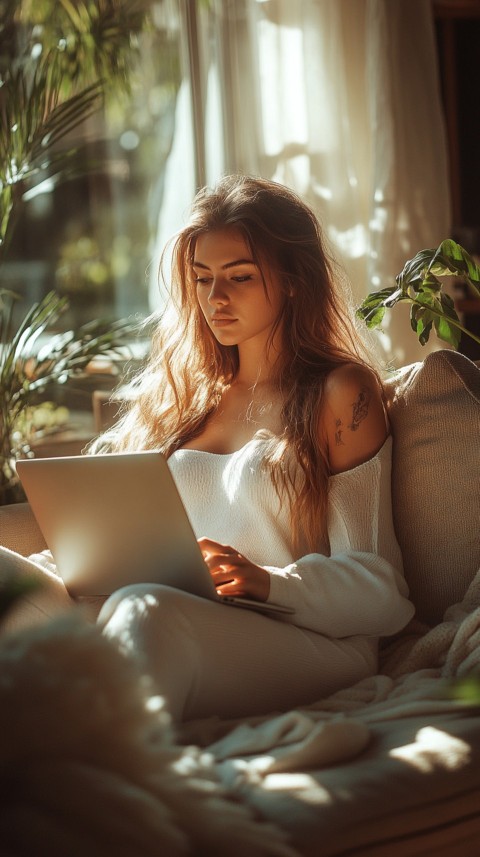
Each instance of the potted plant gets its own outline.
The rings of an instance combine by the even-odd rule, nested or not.
[[[445,292],[441,278],[452,277],[465,283],[475,296],[480,298],[480,267],[466,250],[451,239],[445,239],[438,248],[419,251],[411,260],[407,261],[402,271],[396,278],[395,284],[381,290],[369,293],[357,310],[357,316],[371,329],[380,328],[386,311],[399,303],[410,303],[410,316],[411,326],[423,346],[428,340],[433,329],[439,338],[458,349],[462,332],[480,344],[480,338],[462,325],[454,306],[453,298]]]
[[[136,40],[146,22],[147,3],[139,0],[65,0],[5,0],[0,6],[0,267],[5,258],[23,195],[47,176],[56,183],[78,172],[77,150],[69,140],[74,129],[100,108],[109,92],[127,91],[130,67],[138,47]],[[0,286],[0,503],[23,498],[15,471],[15,458],[29,449],[25,413],[52,384],[64,383],[84,372],[93,357],[123,354],[137,322],[129,320],[96,320],[40,343],[42,336],[53,327],[68,305],[68,299],[52,291],[28,309],[19,323],[15,321],[18,296]]]
[[[93,358],[100,356],[124,356],[136,324],[128,319],[116,321],[94,320],[76,329],[54,335],[42,346],[38,348],[38,340],[56,321],[67,305],[67,299],[50,292],[45,298],[31,306],[18,326],[12,327],[12,309],[19,296],[5,291],[0,292],[0,504],[24,499],[14,465],[18,457],[30,454],[31,431],[27,413],[53,384],[64,384],[73,378],[82,375]]]

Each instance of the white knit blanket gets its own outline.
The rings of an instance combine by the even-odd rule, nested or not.
[[[159,700],[148,699],[148,691],[94,626],[87,624],[47,623],[0,640],[0,704],[3,738],[0,742],[0,769],[11,783],[8,800],[0,809],[0,838],[11,843],[31,843],[43,832],[49,857],[63,857],[65,844],[75,829],[79,849],[68,853],[102,857],[134,854],[133,841],[144,855],[156,854],[160,842],[169,854],[216,854],[297,855],[276,826],[260,823],[253,807],[282,826],[282,805],[276,785],[280,774],[283,788],[294,792],[298,777],[355,757],[368,745],[374,728],[408,718],[430,721],[466,710],[470,703],[453,698],[451,686],[480,669],[480,570],[461,603],[448,609],[443,622],[432,630],[413,623],[384,649],[381,673],[301,710],[231,723],[212,718],[187,724],[178,736],[172,735],[168,723],[153,711]],[[28,561],[0,548],[1,559],[19,574]],[[111,815],[123,821],[113,844]],[[65,608],[59,589],[58,610]],[[18,854],[12,844],[8,855]],[[319,790],[318,776],[312,787]]]
[[[191,723],[184,731],[184,738],[207,746],[219,763],[231,762],[224,766],[227,780],[253,779],[277,772],[311,770],[343,761],[358,754],[369,742],[371,725],[389,720],[453,712],[471,705],[467,700],[463,701],[451,690],[463,679],[480,670],[480,569],[461,603],[448,609],[441,624],[430,630],[414,620],[385,650],[382,660],[382,673],[362,681],[306,708],[273,717],[251,719],[246,723],[229,724],[213,719]]]
[[[182,730],[181,739],[207,748],[220,763],[228,759],[249,759],[256,776],[259,771],[314,769],[353,757],[369,743],[370,725],[397,718],[445,712],[462,704],[450,694],[452,683],[480,670],[480,568],[461,602],[446,610],[443,622],[431,629],[414,620],[384,649],[381,661],[381,673],[305,708],[273,716],[226,722],[214,717],[188,724]],[[50,589],[48,594],[49,612],[54,607],[60,613],[71,603],[63,586],[56,576],[48,552],[31,556],[35,564],[4,548],[0,548],[0,560],[8,559],[16,574],[24,573],[28,565],[30,572],[40,565],[58,585],[58,591]],[[35,611],[42,606],[37,592],[35,598]],[[29,618],[31,623],[39,621],[35,612]],[[57,598],[59,604],[53,605],[53,597]]]

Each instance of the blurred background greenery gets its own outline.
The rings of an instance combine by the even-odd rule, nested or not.
[[[162,11],[163,3],[143,0],[24,0],[0,0],[0,503],[22,498],[15,472],[15,458],[29,453],[32,436],[64,426],[66,413],[58,387],[83,377],[92,360],[102,357],[125,359],[138,321],[148,311],[146,270],[150,251],[151,230],[145,201],[168,152],[170,135],[161,129],[169,127],[179,81],[179,51]],[[45,420],[45,396],[55,397]],[[85,392],[90,406],[91,388]]]
[[[171,143],[174,107],[180,80],[178,21],[167,3],[142,0],[24,0],[0,2],[0,262],[0,285],[24,295],[29,300],[37,300],[53,287],[70,298],[70,308],[58,323],[65,328],[106,312],[120,318],[132,312],[148,312],[148,267],[158,211],[159,183]]]

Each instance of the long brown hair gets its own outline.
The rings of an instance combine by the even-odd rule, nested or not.
[[[238,346],[219,345],[206,323],[198,303],[192,267],[196,239],[203,233],[232,226],[241,231],[260,269],[267,264],[277,275],[285,296],[277,323],[283,331],[283,352],[278,373],[278,385],[282,400],[282,436],[270,440],[266,461],[278,492],[285,491],[291,504],[293,538],[296,543],[305,542],[313,550],[326,532],[327,485],[329,474],[326,452],[319,443],[319,424],[324,380],[332,369],[349,361],[369,365],[361,339],[356,330],[343,277],[326,249],[317,216],[295,193],[278,183],[247,176],[224,177],[214,189],[204,188],[195,197],[188,224],[175,237],[172,250],[170,297],[168,309],[156,319],[148,361],[133,383],[131,401],[127,402],[123,416],[109,436],[110,448],[119,450],[156,448],[168,455],[200,434],[220,399],[223,389],[233,381],[239,368]],[[300,464],[304,479],[295,480],[292,461]]]

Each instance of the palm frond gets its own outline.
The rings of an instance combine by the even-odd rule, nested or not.
[[[110,320],[96,319],[85,324],[76,329],[55,335],[38,350],[37,343],[41,335],[55,324],[59,317],[68,308],[68,299],[53,292],[48,293],[42,300],[33,304],[25,314],[14,334],[10,334],[13,305],[17,298],[14,293],[0,290],[0,319],[4,319],[3,326],[9,338],[0,350],[0,396],[3,402],[8,402],[11,420],[36,395],[44,391],[50,384],[57,383],[63,384],[75,376],[84,373],[92,359],[101,356],[113,357],[117,356],[126,357],[130,352],[130,345],[133,334],[138,331],[138,321],[130,319]]]
[[[37,67],[32,77],[26,76],[24,69],[19,69],[6,80],[0,91],[0,246],[4,252],[15,199],[14,192],[16,186],[22,184],[48,165],[61,172],[68,167],[76,150],[71,147],[62,151],[57,144],[97,110],[103,97],[103,81],[97,81],[63,102],[58,102],[57,82],[48,67],[42,65]]]
[[[0,39],[8,38],[8,45],[0,43],[0,250],[5,255],[15,202],[20,198],[17,187],[54,163],[60,172],[66,168],[72,156],[72,148],[62,153],[57,145],[98,109],[106,92],[111,90],[127,92],[134,59],[138,56],[137,36],[145,29],[151,4],[150,0],[24,0],[20,3],[9,0],[0,1]],[[15,47],[21,44],[20,53]]]
[[[16,301],[20,300],[20,296],[11,290],[4,289],[0,289],[0,346],[5,345],[10,341],[13,334],[13,317],[14,305]]]
[[[96,78],[103,79],[107,88],[114,86],[128,90],[129,73],[138,51],[136,38],[146,25],[152,3],[147,0],[82,0],[23,0],[19,17],[24,27],[36,27],[38,33],[37,38],[43,45],[55,46],[58,54],[57,61],[64,74],[61,89],[62,97],[67,97],[74,88],[83,87]]]
[[[97,109],[101,102],[102,94],[102,81],[98,81],[59,104],[55,81],[52,81],[51,72],[42,66],[37,68],[32,79],[28,79],[22,69],[17,70],[4,84],[1,91],[0,108],[0,171],[3,175],[4,182],[8,185],[24,179],[38,164],[59,140],[63,138]]]

